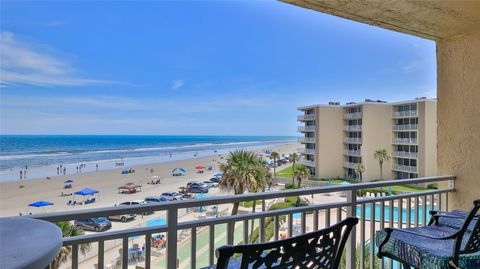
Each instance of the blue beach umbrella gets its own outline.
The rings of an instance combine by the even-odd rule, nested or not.
[[[99,191],[88,188],[84,188],[86,189],[83,189],[74,193],[74,194],[79,195],[85,196],[88,195],[92,195],[98,193],[99,193]]]
[[[350,185],[352,184],[346,181],[343,181],[339,184],[345,186]]]
[[[73,183],[74,181],[75,180],[69,179],[63,182],[67,184],[69,183]]]
[[[214,177],[222,177],[223,175],[223,173],[218,173],[214,174]]]
[[[39,201],[29,204],[29,206],[34,207],[41,207],[54,205],[54,203],[46,201]]]
[[[173,169],[171,173],[173,174],[177,174],[177,173],[182,175],[186,173],[186,169],[182,168],[177,168]]]

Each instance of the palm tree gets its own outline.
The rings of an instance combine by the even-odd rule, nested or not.
[[[230,153],[225,163],[221,164],[220,169],[223,173],[222,180],[218,183],[222,189],[229,191],[233,191],[235,195],[240,195],[247,191],[250,192],[257,192],[267,186],[266,173],[267,170],[265,162],[260,158],[256,156],[253,152],[242,150],[237,150]],[[234,202],[232,210],[232,215],[236,215],[238,212],[239,202]]]
[[[51,263],[50,269],[51,268],[56,269],[60,267],[61,264],[66,262],[69,258],[71,256],[72,250],[72,246],[63,246],[60,250],[59,254],[57,256]],[[71,237],[81,235],[85,234],[82,232],[84,231],[77,230],[74,226],[70,224],[71,223],[66,221],[64,222],[57,222],[56,225],[61,229],[63,237]],[[86,254],[90,247],[89,243],[79,244],[79,249],[82,254]]]
[[[289,158],[292,162],[292,187],[294,184],[295,174],[295,170],[296,166],[295,168],[296,163],[299,159],[300,156],[296,153],[291,153],[290,155],[289,153]]]
[[[355,172],[359,175],[359,179],[361,183],[362,181],[362,176],[365,171],[365,167],[362,163],[359,163],[355,164],[354,168]]]
[[[273,167],[274,169],[274,176],[276,176],[276,173],[277,161],[280,156],[280,154],[279,153],[274,151],[274,153],[273,151],[270,155],[270,158],[273,159],[274,163]]]
[[[300,188],[302,180],[306,180],[309,178],[310,174],[310,170],[305,166],[301,166],[296,170],[294,175],[297,180],[298,183],[297,188]],[[300,202],[300,198],[299,196],[297,197],[296,206],[299,206]]]
[[[378,159],[380,168],[380,179],[383,179],[383,162],[386,161],[390,160],[390,157],[386,149],[379,149],[374,152],[374,158],[377,159]]]

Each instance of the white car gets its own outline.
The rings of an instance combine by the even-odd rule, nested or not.
[[[175,192],[166,192],[162,194],[161,197],[168,201],[182,200],[183,198],[182,194]]]
[[[209,187],[207,188],[213,188],[211,187],[215,188],[219,186],[219,184],[217,182],[207,181],[202,182]]]

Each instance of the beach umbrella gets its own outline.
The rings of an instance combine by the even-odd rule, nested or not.
[[[223,173],[218,173],[214,174],[214,177],[222,177],[223,175]]]
[[[194,168],[196,169],[205,169],[205,166],[199,165]]]
[[[73,183],[74,181],[75,180],[69,179],[63,182],[67,184],[69,183]]]
[[[346,181],[343,181],[339,184],[344,186],[348,185],[350,185],[352,184]]]
[[[182,168],[176,168],[172,170],[172,174],[177,174],[175,173],[184,174],[186,173],[186,169]]]
[[[46,201],[39,201],[29,204],[29,206],[34,207],[41,207],[54,205],[54,203]]]
[[[79,195],[85,196],[88,195],[92,195],[98,193],[99,193],[99,191],[92,189],[88,188],[84,188],[86,189],[83,189],[74,193],[74,194]]]

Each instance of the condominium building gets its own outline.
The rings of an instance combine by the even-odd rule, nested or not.
[[[358,178],[360,174],[355,168],[359,163],[364,166],[363,179],[368,180],[379,179],[382,170],[382,179],[400,179],[433,176],[437,174],[436,159],[436,99],[418,98],[414,100],[392,103],[382,101],[366,100],[360,103],[351,102],[344,105],[332,102],[327,105],[312,105],[298,108],[302,113],[297,119],[304,124],[297,129],[302,135],[299,141],[303,146],[298,150],[302,156],[301,163],[309,167],[311,174],[319,178],[339,177]],[[390,158],[384,162],[381,170],[378,160],[374,158],[374,152],[380,149],[386,149]]]

